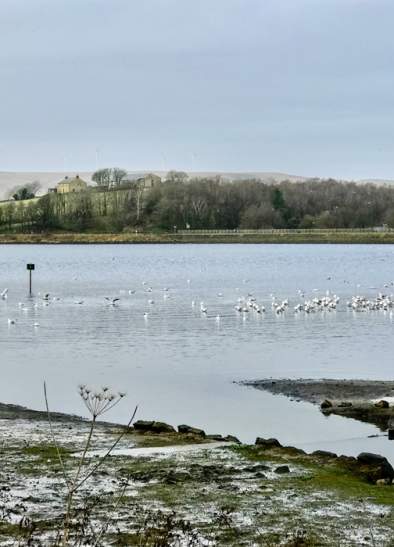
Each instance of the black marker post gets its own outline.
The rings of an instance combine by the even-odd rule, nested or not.
[[[389,419],[388,428],[388,439],[390,440],[394,440],[394,420],[392,417],[390,421]]]
[[[35,264],[29,263],[26,267],[29,272],[29,295],[31,298],[32,294],[32,271],[36,270],[35,269]]]

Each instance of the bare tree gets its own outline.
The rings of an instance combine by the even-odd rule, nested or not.
[[[127,171],[123,169],[115,167],[112,170],[112,183],[115,185],[120,185],[122,181],[127,175]]]
[[[12,197],[15,201],[31,199],[35,197],[36,194],[41,187],[41,183],[38,181],[35,181],[21,185],[16,186],[11,189],[8,193],[8,198]]]
[[[133,184],[133,188],[135,193],[136,213],[136,219],[137,223],[139,222],[141,217],[142,203],[145,187],[145,185],[144,180],[138,180]]]
[[[116,167],[111,168],[105,168],[98,170],[93,174],[92,179],[99,186],[106,186],[108,187],[112,185],[119,186],[124,178],[127,176],[127,171],[123,169]]]
[[[166,181],[171,182],[179,182],[183,183],[187,181],[188,179],[188,175],[187,173],[182,171],[171,170],[167,173],[166,180]]]
[[[98,170],[93,174],[92,179],[99,186],[109,186],[111,183],[112,177],[112,173],[110,168],[105,168]]]

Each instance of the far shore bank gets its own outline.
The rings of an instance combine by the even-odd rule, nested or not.
[[[119,233],[94,233],[58,232],[34,234],[14,233],[0,234],[0,244],[51,244],[55,245],[64,244],[243,244],[374,244],[394,244],[394,231],[354,231],[350,230],[338,231],[308,231],[289,230],[283,231],[279,230],[260,233],[247,233],[237,232],[217,233],[213,232],[201,233],[133,233],[129,232]]]

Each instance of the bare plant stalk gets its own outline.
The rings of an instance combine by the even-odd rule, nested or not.
[[[132,415],[127,425],[115,440],[107,451],[91,469],[90,468],[82,478],[83,468],[87,458],[87,454],[91,446],[93,434],[97,423],[97,418],[114,407],[126,394],[120,392],[117,396],[110,394],[107,387],[102,388],[102,392],[94,393],[85,386],[80,386],[80,394],[92,417],[91,419],[89,432],[75,473],[72,479],[68,477],[57,440],[53,429],[47,394],[46,384],[44,381],[44,393],[49,425],[52,439],[56,449],[58,459],[62,470],[63,476],[67,489],[67,500],[63,528],[63,535],[59,537],[61,544],[65,547],[69,545],[72,515],[75,495],[86,481],[90,478],[103,463],[115,448],[123,437],[133,421],[137,412],[138,406],[136,406]],[[92,529],[92,534],[94,537],[94,546],[98,546],[100,540],[108,526],[110,521],[110,516],[105,522],[97,535]],[[114,508],[118,506],[128,484],[128,480],[120,493],[117,501]]]
[[[368,526],[371,538],[372,545],[373,547],[377,547],[376,544],[373,532],[372,524],[371,523],[371,519],[368,519]],[[365,499],[361,499],[361,503],[363,507],[364,513],[366,510]]]
[[[44,380],[44,394],[47,414],[50,430],[51,437],[53,442],[56,449],[57,455],[61,468],[64,480],[68,489],[69,489],[69,481],[61,454],[59,446],[55,435],[53,429],[51,417],[49,407],[47,394],[46,383]]]
[[[80,488],[95,472],[104,462],[111,453],[116,447],[125,434],[127,430],[131,425],[134,419],[138,409],[138,404],[134,410],[133,414],[129,421],[124,430],[120,433],[115,441],[94,467],[90,470],[86,476],[78,483],[77,488]]]
[[[111,516],[108,516],[107,520],[104,522],[100,531],[96,536],[95,541],[92,546],[93,547],[97,547],[99,546],[99,542],[102,537],[108,528],[111,520]],[[127,487],[129,484],[130,476],[128,476],[127,479],[124,484],[120,491],[113,507],[112,511],[116,511],[120,504]]]
[[[86,455],[89,449],[91,442],[92,437],[94,430],[96,421],[96,417],[94,416],[93,415],[91,422],[91,426],[89,432],[82,455],[80,459],[76,474],[72,482],[72,490],[75,490],[75,488],[78,482],[82,467],[85,461]]]
[[[78,467],[75,475],[70,484],[67,499],[67,504],[65,520],[64,528],[63,543],[66,546],[68,542],[70,528],[71,516],[74,495],[78,490],[77,482],[79,478],[81,471],[83,465],[85,461],[86,455],[89,449],[95,425],[96,421],[96,417],[93,415],[89,432],[82,455],[79,461]]]

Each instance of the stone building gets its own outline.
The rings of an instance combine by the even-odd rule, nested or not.
[[[88,189],[88,184],[77,175],[74,177],[70,178],[67,176],[61,181],[57,185],[55,189],[56,192],[61,194],[75,192],[80,192]]]
[[[144,189],[148,189],[152,188],[158,184],[161,183],[161,177],[152,173],[149,173],[137,179],[137,182],[143,184]]]
[[[131,182],[138,183],[144,190],[148,190],[161,183],[161,177],[153,173],[148,173],[146,174],[142,173],[138,174],[134,173],[135,174],[128,174],[121,182]]]

